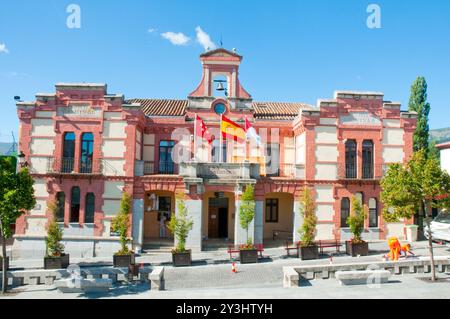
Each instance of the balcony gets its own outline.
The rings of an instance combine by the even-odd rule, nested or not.
[[[386,171],[387,167],[388,166],[380,164],[374,165],[362,165],[362,169],[360,173],[358,171],[358,166],[351,164],[342,164],[338,166],[338,179],[343,180],[378,180],[382,179]]]
[[[135,176],[162,175],[178,175],[178,169],[176,164],[172,162],[157,162],[157,163],[145,161],[136,161],[135,166]]]
[[[53,174],[84,175],[101,175],[105,174],[105,171],[109,172],[113,175],[117,175],[117,171],[103,159],[99,159],[94,161],[90,160],[86,160],[81,162],[77,171],[74,158],[57,158],[49,157],[47,160],[46,174]]]
[[[291,164],[286,164],[280,163],[278,168],[274,172],[271,168],[266,166],[265,171],[266,169],[265,175],[262,168],[261,171],[261,175],[264,175],[268,177],[278,177],[295,178],[297,177],[302,179],[301,174],[297,174],[297,167],[301,168],[301,165]]]
[[[189,163],[180,163],[180,175],[183,176],[186,181],[195,182],[195,181],[200,182],[204,179],[213,182],[224,183],[240,181],[243,182],[251,182],[260,177],[260,165],[256,163],[242,162],[244,163],[209,163],[189,162]]]

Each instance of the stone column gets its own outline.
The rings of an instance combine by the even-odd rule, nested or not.
[[[132,231],[133,245],[137,253],[141,253],[143,243],[144,221],[144,199],[134,199],[133,202]]]
[[[295,199],[293,206],[293,210],[292,215],[293,213],[293,218],[294,222],[293,223],[293,236],[294,242],[298,242],[300,240],[300,236],[298,232],[298,230],[301,226],[303,222],[303,219],[300,214],[300,203],[296,200]]]
[[[256,200],[255,203],[255,214],[254,225],[255,223],[254,230],[254,243],[257,244],[261,244],[263,243],[264,233],[264,200]]]
[[[240,208],[241,202],[240,198],[238,199],[239,195],[236,195],[235,206],[235,234],[234,239],[235,245],[245,244],[247,241],[247,231],[242,228],[240,224]],[[255,219],[253,219],[253,220],[250,224],[248,230],[249,237],[253,239],[254,242],[255,240]],[[256,215],[256,209],[255,211],[255,217]]]
[[[198,252],[202,250],[202,207],[203,207],[201,199],[186,199],[185,204],[187,212],[188,217],[192,219],[193,223],[193,227],[188,236],[186,240],[186,249],[190,249]],[[176,201],[176,211],[178,215],[178,198]]]

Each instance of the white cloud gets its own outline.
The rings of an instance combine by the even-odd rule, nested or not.
[[[149,28],[148,31],[150,33],[152,33],[156,31],[156,29],[154,28]]]
[[[190,40],[190,38],[182,33],[166,32],[161,34],[162,37],[168,40],[174,45],[186,45]]]
[[[9,53],[9,51],[6,46],[6,44],[2,43],[0,43],[0,54],[3,53],[7,53],[5,54]]]
[[[217,48],[217,45],[213,42],[208,34],[202,30],[200,26],[199,25],[196,29],[196,35],[198,44],[199,43],[203,46],[205,50],[213,50]]]

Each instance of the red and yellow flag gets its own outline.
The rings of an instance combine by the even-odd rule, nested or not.
[[[245,142],[246,136],[245,130],[240,126],[236,123],[224,116],[222,116],[221,131],[223,139],[234,139],[234,141],[241,142],[239,143]]]

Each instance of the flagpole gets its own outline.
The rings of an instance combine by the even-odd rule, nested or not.
[[[193,159],[197,158],[196,157],[196,150],[197,142],[196,144],[197,136],[197,113],[195,113],[194,126],[194,133],[193,150]]]
[[[222,126],[222,113],[220,116],[220,123],[219,130],[220,134],[219,157],[219,162],[222,163],[223,161],[223,143]]]

